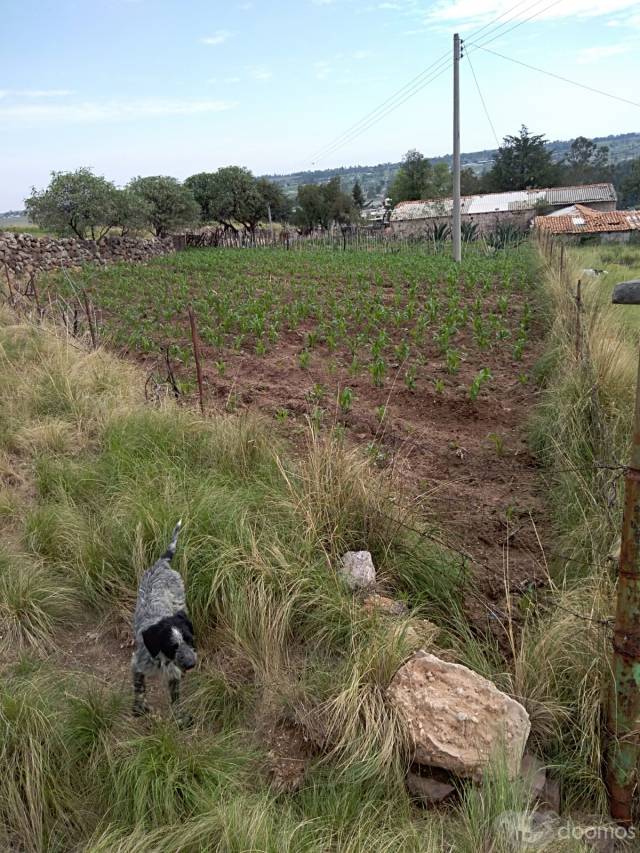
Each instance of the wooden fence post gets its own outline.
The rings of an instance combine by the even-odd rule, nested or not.
[[[81,287],[81,292],[90,333],[93,349],[97,349],[97,340],[96,333],[92,319],[92,315],[88,298],[85,289]]]
[[[42,318],[43,313],[41,308],[38,291],[36,283],[36,274],[34,271],[31,275],[30,280],[31,287],[38,315]]]
[[[15,299],[11,282],[8,265],[4,263],[4,267],[9,293],[10,304],[13,305],[15,304]]]
[[[192,343],[195,363],[201,413],[204,415],[204,400],[203,385],[200,360],[200,346],[195,317],[191,305],[188,310],[190,323]]]
[[[582,310],[581,287],[581,280],[578,280],[575,300],[576,304],[576,340],[575,344],[576,348],[576,356],[577,360],[580,360],[582,352],[582,337],[581,318]]]

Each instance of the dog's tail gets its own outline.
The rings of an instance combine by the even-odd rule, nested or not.
[[[172,534],[172,538],[166,552],[162,555],[162,559],[166,560],[171,561],[176,552],[178,535],[182,527],[182,522],[183,521],[179,520],[174,529]]]

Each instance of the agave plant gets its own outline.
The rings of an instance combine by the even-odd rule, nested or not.
[[[434,223],[431,229],[430,236],[432,240],[436,243],[444,242],[451,239],[451,228],[449,224],[445,222],[440,223]]]
[[[486,240],[489,247],[496,249],[504,249],[514,247],[518,245],[524,240],[525,236],[517,227],[509,223],[501,223],[496,226],[496,230],[488,234]]]
[[[461,232],[462,240],[467,243],[477,241],[479,234],[478,223],[465,221],[461,225]]]

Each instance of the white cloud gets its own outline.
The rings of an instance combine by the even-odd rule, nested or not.
[[[254,3],[250,1],[252,0],[247,0],[247,2],[243,2],[239,4],[238,5],[238,9],[242,11],[248,11],[254,8]]]
[[[607,25],[611,27],[623,27],[627,28],[640,29],[640,13],[635,13],[628,16],[615,18],[607,22]]]
[[[373,53],[369,50],[359,50],[353,53],[353,59],[360,61],[369,58]]]
[[[238,76],[231,76],[224,78],[223,82],[227,84],[237,84],[241,82],[241,78]]]
[[[203,114],[224,111],[235,107],[234,103],[221,100],[204,100],[137,99],[129,101],[119,101],[115,100],[103,101],[81,102],[70,104],[52,104],[18,103],[0,107],[0,118],[10,120],[28,122],[53,122],[57,121],[89,123],[94,122],[144,119],[179,115],[183,116]]]
[[[629,50],[629,46],[620,44],[619,45],[597,46],[582,49],[578,53],[577,58],[577,62],[581,64],[587,64],[625,53]]]
[[[207,36],[200,39],[201,43],[211,46],[217,46],[222,44],[228,40],[232,34],[227,30],[218,30],[211,36]]]
[[[331,74],[333,69],[330,62],[325,60],[324,60],[314,62],[315,75],[316,79],[321,80],[326,80]]]
[[[259,81],[269,81],[273,76],[273,72],[266,66],[261,65],[259,66],[250,66],[247,70],[249,74],[254,80]]]
[[[514,7],[512,0],[440,0],[426,18],[430,22],[443,24],[457,22],[465,22],[475,24],[485,23],[499,16],[504,16],[496,25],[527,20],[537,11],[530,3],[520,3],[518,7]],[[541,5],[539,11],[534,20],[547,20],[577,17],[592,17],[607,16],[637,7],[638,0],[566,0],[549,8],[549,4]]]

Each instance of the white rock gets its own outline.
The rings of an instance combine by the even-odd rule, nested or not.
[[[370,552],[366,551],[359,551],[357,552],[347,552],[343,555],[340,569],[340,573],[343,577],[348,585],[352,590],[359,589],[365,589],[375,585],[376,579],[376,573]]]
[[[480,781],[492,758],[503,752],[510,778],[517,777],[530,729],[529,717],[523,706],[500,690],[491,682],[464,666],[446,662],[424,651],[417,651],[395,674],[388,689],[389,698],[405,722],[413,747],[413,760],[421,764],[444,768],[461,776]]]

